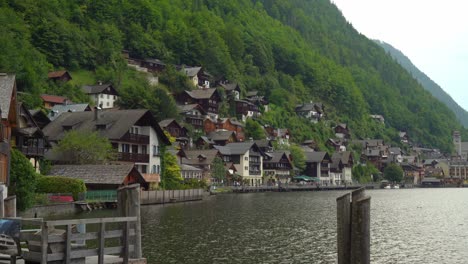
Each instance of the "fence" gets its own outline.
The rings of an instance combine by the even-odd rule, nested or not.
[[[137,217],[118,217],[114,218],[81,219],[71,220],[44,221],[41,219],[22,219],[22,225],[40,227],[40,232],[22,232],[19,239],[27,244],[29,251],[22,252],[23,258],[27,261],[46,263],[54,261],[63,261],[63,263],[84,263],[86,257],[97,256],[99,264],[104,263],[104,255],[116,255],[122,258],[123,263],[128,263],[130,252],[135,249],[135,245],[131,244],[132,238],[137,234],[132,226],[137,221]],[[86,225],[84,230],[92,230],[97,228],[98,232],[79,233],[71,231],[78,225]],[[91,240],[95,240],[95,243],[85,243]],[[90,245],[95,245],[94,249]]]
[[[175,202],[193,201],[197,200],[201,200],[203,197],[203,189],[189,189],[185,190],[169,190],[147,191],[141,191],[141,204],[145,205],[146,204],[159,204]]]

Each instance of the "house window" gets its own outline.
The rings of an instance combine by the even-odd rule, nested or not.
[[[113,99],[116,100],[116,96],[114,94]]]
[[[110,103],[108,102],[105,104],[108,106],[110,106]]]
[[[244,160],[247,161],[248,161],[249,158],[248,157],[244,157]]]
[[[246,166],[245,165],[244,170],[248,170],[249,168],[250,167]]]
[[[152,173],[156,173],[156,169],[157,171],[156,166],[157,165],[153,165],[152,168]]]
[[[110,97],[108,93],[107,95],[107,99],[111,98]]]
[[[132,153],[138,153],[138,145],[132,145]]]
[[[100,94],[100,98],[103,98],[103,94]]]
[[[141,165],[141,169],[142,173],[145,173],[146,175],[147,171],[147,165]]]
[[[154,145],[153,146],[153,156],[155,156],[159,155],[159,150],[158,146]]]
[[[142,152],[141,150],[142,154],[147,154],[147,146],[143,145],[142,147],[141,145]]]
[[[156,173],[158,173],[159,175],[160,171],[160,165],[157,165],[157,168]]]
[[[130,145],[128,144],[122,144],[122,152],[129,153],[130,151]]]

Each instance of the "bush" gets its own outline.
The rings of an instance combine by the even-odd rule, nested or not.
[[[17,203],[17,209],[21,211],[25,210],[33,206],[35,197],[36,184],[37,178],[37,174],[34,168],[28,159],[19,151],[15,149],[11,149],[11,154],[10,184],[8,189],[9,195],[16,195]]]
[[[60,176],[43,176],[39,177],[36,191],[39,193],[71,193],[76,201],[80,193],[86,192],[86,187],[83,180],[76,179]]]

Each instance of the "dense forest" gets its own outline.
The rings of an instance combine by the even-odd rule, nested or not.
[[[381,41],[376,40],[374,41],[381,46],[401,65],[409,72],[412,74],[415,79],[419,81],[421,85],[435,97],[448,106],[455,114],[457,118],[464,126],[464,127],[468,127],[468,112],[455,102],[452,97],[445,92],[439,85],[432,80],[424,73],[415,66],[408,57],[404,55],[401,51],[389,44]]]
[[[243,93],[255,89],[270,100],[272,111],[265,114],[259,122],[273,126],[290,128],[296,142],[312,138],[322,144],[332,135],[331,128],[338,122],[348,123],[354,138],[381,138],[389,142],[399,142],[398,131],[406,131],[417,145],[437,147],[449,153],[452,149],[451,131],[462,128],[452,111],[426,91],[406,70],[397,63],[377,44],[356,31],[329,0],[247,0],[231,1],[209,0],[17,0],[0,0],[0,51],[0,71],[15,72],[22,100],[30,107],[37,107],[40,103],[38,95],[45,92],[66,95],[76,101],[86,100],[79,87],[87,82],[110,81],[116,86],[122,96],[121,105],[129,108],[148,107],[160,118],[175,116],[173,101],[166,95],[188,86],[173,68],[160,76],[161,86],[151,88],[137,72],[126,67],[120,52],[125,49],[135,58],[157,58],[169,64],[201,65],[215,78],[226,78],[239,84]],[[323,102],[326,107],[327,121],[313,125],[294,114],[294,106],[307,101]],[[72,72],[74,79],[71,84],[60,86],[47,82],[47,72],[56,69],[66,69]],[[379,114],[385,116],[385,126],[371,119],[369,114]]]

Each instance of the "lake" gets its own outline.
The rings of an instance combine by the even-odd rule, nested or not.
[[[241,194],[227,194],[212,196],[203,201],[159,206],[142,206],[143,253],[148,259],[148,263],[336,263],[336,198],[346,193],[339,191],[322,192],[257,193]],[[467,263],[468,255],[468,189],[454,189],[426,189],[370,190],[366,191],[371,198],[371,263]],[[114,213],[107,211],[95,211],[85,217],[100,217]]]

